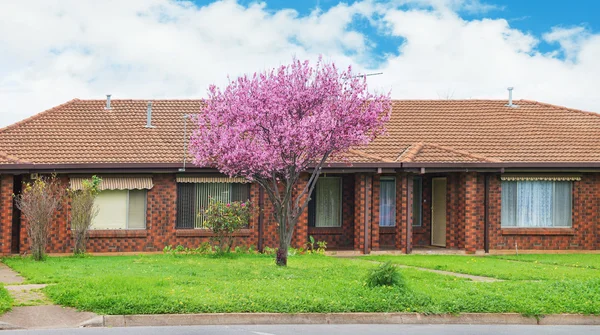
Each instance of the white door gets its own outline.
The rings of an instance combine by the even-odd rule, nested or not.
[[[446,247],[446,186],[447,182],[446,178],[432,178],[432,220],[431,243],[434,246]]]

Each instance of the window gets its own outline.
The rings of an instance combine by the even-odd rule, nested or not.
[[[341,178],[337,177],[321,177],[318,180],[311,198],[309,205],[309,225],[313,227],[341,227],[342,222],[342,208],[341,203],[342,197]]]
[[[413,196],[412,213],[413,217],[412,226],[418,226],[418,227],[422,226],[422,202],[423,198],[422,193],[422,177],[415,177],[413,181]]]
[[[392,227],[396,225],[396,181],[394,177],[382,177],[380,183],[380,206],[379,225],[382,227]]]
[[[572,199],[572,183],[567,181],[502,181],[502,203],[501,218],[503,227],[571,227]]]
[[[146,200],[147,190],[104,190],[99,193],[96,199],[96,204],[98,208],[98,214],[94,219],[92,225],[92,229],[100,230],[103,229],[145,229],[146,223]]]
[[[209,206],[209,197],[222,202],[247,201],[249,197],[250,184],[244,183],[177,183],[177,217],[176,228],[193,228],[206,229],[205,222],[204,210]]]

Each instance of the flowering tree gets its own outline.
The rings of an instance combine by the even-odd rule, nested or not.
[[[308,61],[295,60],[290,64],[268,71],[238,78],[222,90],[213,85],[209,88],[205,108],[195,119],[197,127],[190,140],[190,149],[197,165],[215,167],[229,176],[241,176],[262,185],[274,207],[274,216],[278,225],[279,245],[276,261],[277,265],[287,265],[287,253],[295,226],[300,216],[307,207],[309,198],[316,184],[322,167],[330,156],[342,154],[352,147],[364,145],[383,132],[383,125],[389,118],[391,110],[389,94],[377,94],[369,93],[365,76],[355,76],[350,68],[340,71],[333,63],[325,63],[320,59],[313,68]],[[312,170],[307,183],[300,190],[297,186],[302,173]]]

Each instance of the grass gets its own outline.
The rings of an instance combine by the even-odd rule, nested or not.
[[[0,284],[0,314],[2,314],[10,310],[12,306],[13,300],[10,296],[8,292],[3,285]]]
[[[520,255],[512,255],[492,256],[499,259],[512,260],[524,262],[530,262],[536,264],[542,264],[559,265],[578,268],[600,269],[600,254],[524,254]]]
[[[474,282],[467,279],[436,274],[415,269],[401,269],[406,287],[367,287],[364,276],[378,265],[361,260],[341,259],[312,255],[290,257],[288,268],[275,267],[272,256],[256,255],[236,255],[226,258],[192,255],[175,257],[170,255],[71,258],[70,257],[53,258],[37,263],[28,258],[8,258],[3,261],[33,283],[56,283],[43,289],[55,303],[101,314],[146,314],[169,313],[236,312],[397,312],[450,313],[477,312],[513,312],[529,315],[564,313],[600,314],[600,276],[591,276],[590,269],[488,258],[492,261],[510,264],[522,264],[534,267],[550,266],[559,268],[557,277],[536,281],[511,280],[490,283]],[[433,258],[440,267],[448,260],[456,266],[460,263],[456,256],[422,256]],[[397,263],[421,259],[415,256],[393,256],[390,260]],[[580,273],[575,280],[562,277],[563,268]],[[479,269],[493,267],[491,263],[481,267],[474,262],[469,264]],[[472,257],[462,257],[464,263]],[[367,257],[372,260],[378,257]]]

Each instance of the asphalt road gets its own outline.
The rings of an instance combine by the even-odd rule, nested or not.
[[[189,335],[193,334],[214,335],[231,335],[235,334],[250,335],[315,335],[346,334],[352,335],[373,334],[395,335],[399,334],[422,335],[438,334],[451,335],[482,335],[495,334],[518,335],[542,335],[567,334],[571,335],[588,334],[600,334],[600,326],[528,326],[510,325],[506,326],[490,325],[253,325],[249,326],[197,326],[175,327],[140,327],[118,328],[60,329],[2,331],[1,335],[11,334],[18,335],[31,335],[35,334],[46,335],[131,335],[135,334],[154,335]]]

